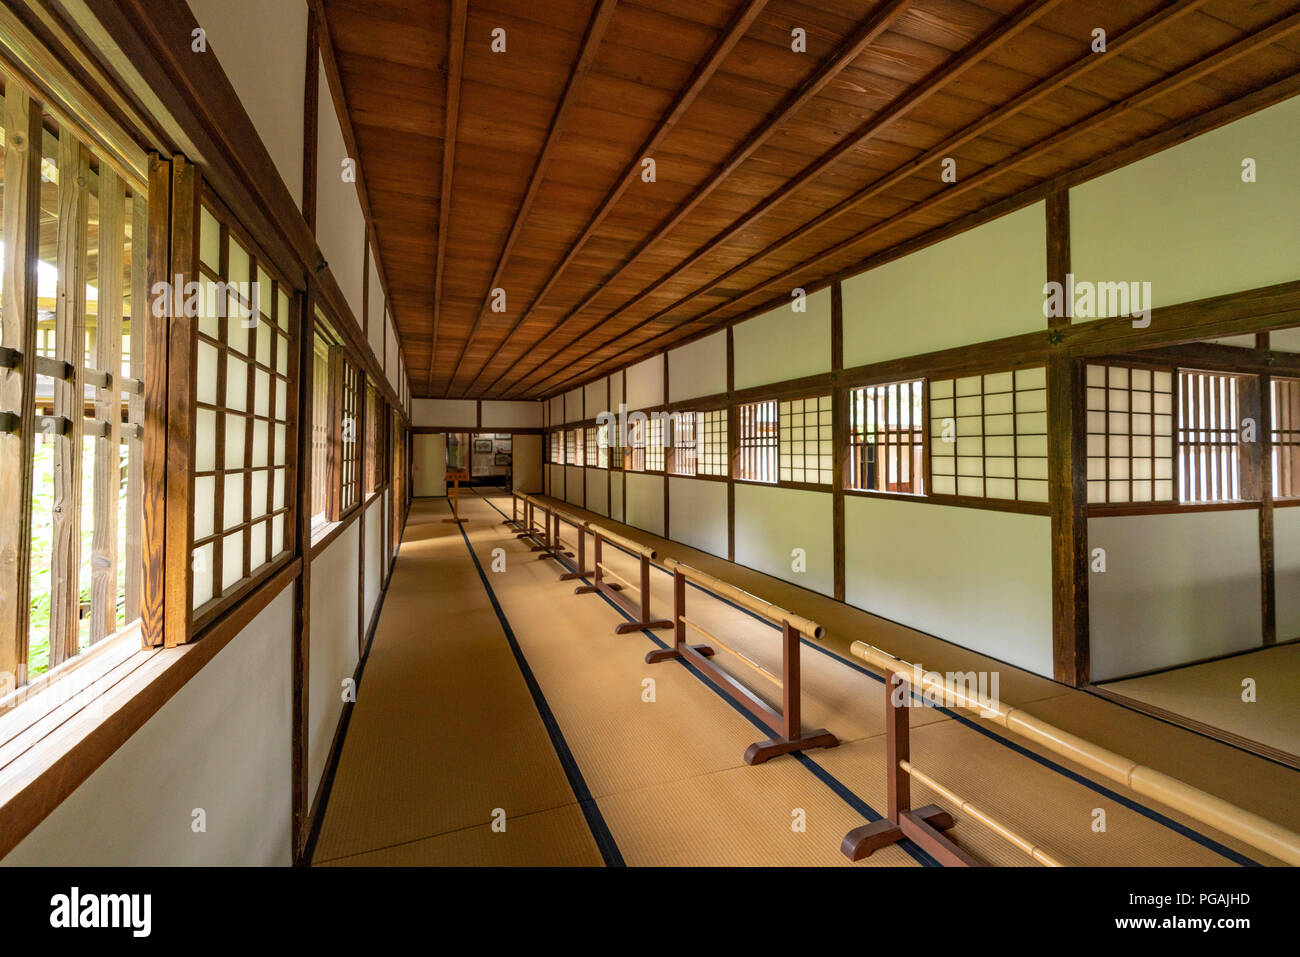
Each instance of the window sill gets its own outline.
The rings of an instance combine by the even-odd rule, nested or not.
[[[105,762],[300,573],[301,563],[295,559],[257,588],[201,635],[201,639],[173,648],[142,647],[138,620],[55,670],[41,687],[29,686],[13,694],[25,693],[22,700],[0,715],[0,859],[6,855]]]

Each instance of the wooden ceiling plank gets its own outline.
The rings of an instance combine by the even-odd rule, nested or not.
[[[457,136],[460,114],[460,95],[464,61],[468,0],[453,0],[448,29],[448,60],[446,90],[446,114],[437,234],[437,245],[434,277],[432,326],[429,347],[429,364],[425,378],[425,394],[429,391],[434,369],[441,313],[441,302],[445,261],[447,228],[449,220]]]
[[[766,5],[769,0],[747,0],[731,21],[675,100],[671,108],[625,166],[578,238],[570,247],[540,290],[491,353],[467,388],[471,389],[512,336],[516,333],[554,286],[633,182],[633,177],[643,158],[653,154],[705,87],[723,61],[731,52]],[[486,388],[491,389],[500,381],[499,377]]]
[[[621,333],[625,335],[666,315],[819,228],[830,223],[946,156],[1013,116],[1021,112],[1106,62],[1109,57],[1118,55],[1152,33],[1193,12],[1209,0],[1180,0],[1163,8],[1158,12],[1108,43],[1108,55],[1104,57],[1088,52],[1063,69],[1034,85],[1018,96],[881,178],[860,189],[807,223],[751,256],[743,262]],[[558,373],[553,373],[527,387],[535,388],[543,385]],[[517,380],[510,391],[517,391],[532,373]],[[701,316],[714,312],[721,307],[713,307]],[[950,188],[944,195],[956,195]],[[959,184],[970,189],[969,181]]]
[[[916,0],[890,0],[861,22],[849,37],[841,43],[826,61],[796,89],[786,96],[772,113],[733,151],[705,184],[690,193],[688,198],[667,221],[661,224],[615,271],[603,281],[551,331],[551,335],[591,305],[610,283],[614,282],[648,249],[657,243],[684,219],[779,128],[792,118],[861,54],[873,42],[913,5]],[[530,375],[538,366],[534,365],[525,375]],[[503,375],[513,371],[517,361]]]
[[[1300,30],[1300,13],[1293,13],[1248,36],[1112,105],[995,165],[924,200],[831,247],[822,250],[798,264],[749,288],[747,292],[718,304],[651,338],[607,358],[605,362],[618,361],[630,351],[643,348],[651,342],[682,327],[702,321],[722,310],[733,307],[772,286],[795,278],[812,263],[842,254],[853,247],[914,218],[917,214],[949,201],[962,193],[972,190],[1112,120],[1120,114],[1140,108],[1148,102],[1168,94],[1260,49]],[[722,279],[756,264],[775,247],[770,247],[728,272]],[[569,362],[569,369],[597,351],[598,347],[585,355]],[[573,376],[551,386],[551,391],[562,389]],[[623,331],[622,336],[634,332],[642,323]],[[555,377],[551,375],[536,384],[535,388]],[[687,298],[697,298],[698,291]]]
[[[617,7],[618,0],[598,0],[589,22],[579,55],[570,73],[553,115],[541,150],[538,155],[524,196],[519,206],[478,311],[444,389],[444,396],[450,393],[470,345],[482,325],[484,315],[488,312],[494,289],[498,288],[512,251],[531,209],[552,160],[556,144],[578,97],[577,93],[594,62],[602,40]]]
[[[1031,0],[970,43],[964,52],[926,77],[902,97],[870,119],[828,152],[824,154],[743,216],[733,222],[657,280],[643,289],[584,333],[586,334],[621,315],[734,238],[840,160],[892,125],[959,77],[975,64],[1018,35],[1060,4],[1064,0]]]

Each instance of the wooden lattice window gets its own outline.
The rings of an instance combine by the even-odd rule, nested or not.
[[[644,460],[644,470],[651,472],[663,472],[665,468],[665,417],[658,414],[651,414],[645,425]]]
[[[330,425],[332,410],[331,381],[331,343],[318,331],[313,340],[312,401],[312,526],[327,522],[330,504]]]
[[[929,382],[931,494],[1041,502],[1047,502],[1047,453],[1046,368],[1040,366]]]
[[[672,474],[687,476],[697,475],[698,465],[698,449],[696,433],[697,416],[695,412],[687,411],[673,414],[673,436],[669,461],[669,469]]]
[[[548,437],[548,444],[549,456],[548,461],[554,464],[559,464],[563,462],[561,445],[562,441],[562,433],[558,431],[551,431]]]
[[[921,379],[876,385],[850,390],[848,397],[849,450],[845,483],[847,488],[866,491],[920,494],[924,493],[923,470],[923,406],[924,388]]]
[[[602,424],[594,428],[596,463],[597,467],[609,468],[611,459],[611,450],[609,442],[609,424]]]
[[[164,374],[145,365],[144,344],[150,323],[144,250],[148,205],[144,184],[127,178],[36,104],[17,80],[3,73],[4,95],[0,247],[3,253],[3,290],[0,302],[0,500],[0,632],[0,698],[140,618],[142,603],[142,518],[145,498],[159,498],[159,489],[143,487],[144,375]]]
[[[1173,501],[1175,494],[1173,475],[1174,449],[1173,422],[1173,371],[1113,364],[1088,364],[1087,373],[1086,413],[1087,417],[1088,495],[1089,503],[1116,503]]]
[[[606,467],[606,462],[601,454],[603,450],[600,445],[597,426],[588,426],[583,430],[585,451],[584,458],[584,464],[590,467]]]
[[[696,426],[697,474],[725,477],[729,472],[728,425],[728,414],[726,409],[715,409],[696,413]]]
[[[197,621],[218,608],[224,599],[292,546],[288,451],[290,439],[289,415],[297,400],[288,375],[293,347],[291,303],[285,284],[270,272],[251,242],[218,207],[205,202],[200,213],[199,280],[203,295],[197,337],[192,607]]]
[[[1282,378],[1274,377],[1271,381],[1271,446],[1272,450],[1271,473],[1274,498],[1282,499],[1300,498],[1300,378]]]
[[[772,483],[777,481],[778,451],[778,413],[776,400],[769,400],[739,406],[737,410],[738,422],[738,450],[735,477],[739,480]]]
[[[359,502],[359,431],[361,424],[358,420],[362,381],[360,371],[347,360],[343,358],[341,373],[342,386],[338,449],[340,509],[339,518]]]
[[[1234,501],[1242,499],[1241,476],[1241,401],[1239,376],[1224,373],[1178,370],[1178,429],[1179,501],[1196,503]]]
[[[831,484],[833,471],[832,401],[830,395],[781,401],[779,405],[779,479],[784,482],[823,484]]]

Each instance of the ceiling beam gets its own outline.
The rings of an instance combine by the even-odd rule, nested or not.
[[[743,37],[769,0],[747,0],[738,11],[703,61],[697,65],[688,82],[650,136],[643,142],[623,169],[578,238],[569,248],[540,290],[497,345],[466,388],[467,394],[526,319],[551,290],[560,277],[584,247],[634,180],[634,175],[643,158],[652,155],[704,88],[721,64]],[[488,385],[489,389],[500,381],[499,377]]]
[[[429,349],[429,362],[425,377],[424,395],[429,395],[435,362],[440,319],[445,259],[460,108],[460,97],[464,60],[468,0],[453,0],[448,25],[448,52],[443,149],[434,281],[432,326]]]
[[[755,222],[844,157],[853,152],[891,126],[963,74],[972,66],[1027,29],[1064,0],[1031,0],[1014,13],[1000,21],[969,44],[963,53],[942,67],[932,72],[900,99],[895,101],[863,124],[850,136],[809,165],[781,188],[712,238],[683,261],[585,331],[584,336],[612,321],[748,228]]]
[[[680,206],[669,219],[656,228],[649,236],[614,272],[597,283],[589,295],[565,315],[559,323],[547,332],[547,338],[554,336],[575,317],[587,309],[599,296],[645,253],[677,226],[724,181],[742,165],[775,131],[790,120],[913,5],[916,0],[889,0],[858,25],[817,70],[785,98],[723,163],[701,187],[692,191],[689,200]],[[533,365],[523,376],[531,375],[541,364],[553,357],[557,350]],[[525,352],[498,377],[497,382],[515,369]],[[564,348],[572,343],[572,339],[559,348]]]
[[[685,296],[586,352],[562,369],[536,381],[530,388],[538,388],[609,345],[615,339],[625,337],[675,310],[795,242],[853,210],[925,168],[931,170],[936,161],[1089,72],[1152,33],[1204,5],[1208,0],[1179,0],[1108,43],[1108,56],[1086,53],[1077,60],[900,167],[873,182]],[[823,250],[791,269],[732,299],[689,318],[677,325],[690,324],[753,296],[762,289],[802,272],[809,264],[833,255],[913,216],[992,179],[1098,124],[1098,116],[1108,119],[1139,106],[1129,97],[1066,129],[970,179],[964,180],[827,250]],[[603,361],[613,361],[664,335],[669,329],[625,349]],[[1175,77],[1205,66],[1204,60]],[[522,378],[511,389],[517,389],[525,382]]]
[[[617,7],[618,0],[598,0],[588,25],[579,56],[572,69],[550,123],[542,148],[537,157],[527,188],[518,208],[510,231],[504,244],[477,315],[468,333],[444,390],[444,397],[450,393],[470,345],[481,326],[494,290],[498,287],[512,251],[542,184],[552,159],[554,148],[563,130],[566,119],[577,99],[577,91],[593,64],[601,42]]]

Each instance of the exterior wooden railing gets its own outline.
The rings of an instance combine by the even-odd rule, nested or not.
[[[879,848],[909,837],[944,864],[963,866],[979,863],[942,833],[954,825],[952,816],[933,804],[914,810],[910,807],[910,779],[919,780],[1043,864],[1056,865],[1063,863],[966,801],[913,765],[909,752],[909,716],[914,688],[925,699],[937,694],[956,707],[979,710],[982,717],[1102,777],[1126,787],[1288,863],[1300,865],[1300,836],[1269,820],[1063,730],[1018,709],[984,697],[955,682],[859,641],[852,644],[852,653],[883,673],[886,683],[888,813],[884,819],[848,832],[840,848],[851,860],[859,860]]]

